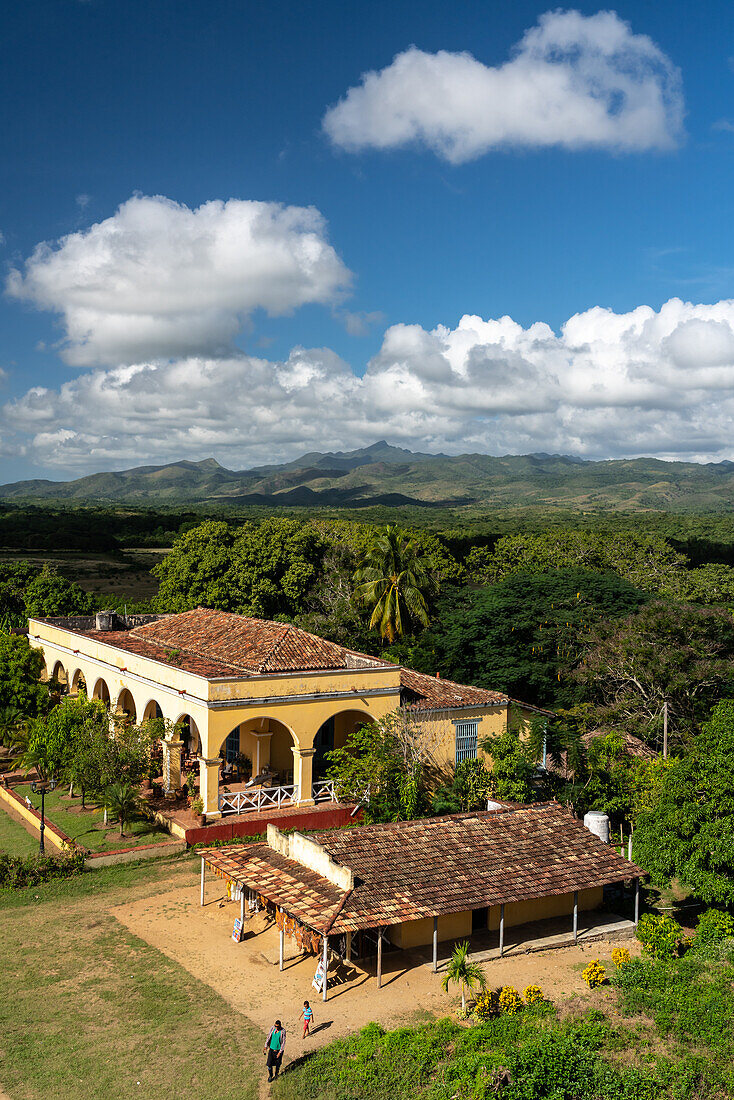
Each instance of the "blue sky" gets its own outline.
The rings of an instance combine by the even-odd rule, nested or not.
[[[656,2],[614,5],[618,23],[653,45],[652,71],[662,68],[684,119],[649,127],[635,149],[620,135],[566,144],[527,122],[538,104],[504,121],[510,139],[453,160],[425,133],[435,116],[423,116],[411,139],[380,147],[392,107],[386,78],[379,83],[367,134],[359,114],[341,119],[351,138],[338,144],[321,127],[325,116],[370,71],[383,72],[413,44],[424,55],[468,53],[489,70],[503,66],[548,8],[529,3],[321,3],[317,5],[94,0],[38,3],[29,0],[3,16],[0,224],[6,277],[14,269],[22,283],[0,300],[4,481],[27,476],[62,477],[145,462],[214,456],[231,466],[290,458],[307,448],[348,448],[382,437],[418,449],[505,451],[556,450],[596,457],[651,453],[663,457],[730,458],[734,381],[734,268],[732,202],[734,166],[734,31],[729,4]],[[89,227],[106,222],[135,195],[163,197],[192,210],[216,199],[316,208],[323,220],[315,232],[332,270],[283,308],[262,308],[256,287],[236,310],[237,322],[215,349],[209,329],[205,340],[135,341],[135,354],[106,336],[78,354],[68,329],[73,287],[31,278],[25,264],[41,241],[64,254],[63,237],[79,235],[70,265],[83,274]],[[446,89],[410,70],[399,95],[436,96],[436,112]],[[504,111],[490,87],[479,116]],[[217,288],[224,302],[242,275],[236,269]],[[586,319],[559,341],[564,323],[579,313]],[[115,272],[107,267],[109,306],[114,311]],[[507,314],[520,328],[510,331],[491,323]],[[445,80],[464,80],[449,57]],[[458,327],[462,317],[475,315],[488,324]],[[580,4],[581,16],[596,17],[598,5]],[[660,310],[676,297],[693,306]],[[527,333],[539,321],[554,331]]]

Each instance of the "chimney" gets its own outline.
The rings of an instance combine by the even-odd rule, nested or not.
[[[113,628],[114,611],[110,610],[96,612],[96,629],[99,631],[111,631]]]
[[[441,676],[439,671],[437,671],[436,674],[436,679],[439,680],[441,679]]]

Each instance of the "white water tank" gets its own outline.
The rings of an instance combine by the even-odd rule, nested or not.
[[[502,804],[495,801],[489,800],[487,803],[487,811],[492,811],[496,812],[504,808]]]
[[[114,612],[111,610],[103,610],[96,613],[96,627],[97,631],[111,631],[113,628],[113,624]]]
[[[584,825],[590,832],[598,837],[605,843],[609,843],[610,831],[610,821],[608,815],[600,811],[592,811],[586,813],[584,817]]]

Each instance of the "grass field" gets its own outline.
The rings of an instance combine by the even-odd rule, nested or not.
[[[4,809],[0,809],[0,850],[4,851],[13,856],[27,856],[37,854],[39,849],[39,840],[33,836],[18,822],[11,817]]]
[[[120,836],[119,826],[113,820],[105,827],[103,809],[95,803],[88,803],[89,808],[81,811],[81,797],[68,799],[68,787],[59,787],[45,797],[45,812],[47,819],[77,843],[94,852],[104,852],[126,847],[159,842],[170,838],[170,834],[160,826],[146,818],[140,818],[126,824],[124,836]],[[40,796],[32,792],[28,783],[13,788],[23,799],[28,795],[36,808],[40,810]]]
[[[168,884],[189,885],[197,880],[190,856],[108,868],[19,891],[0,891],[0,1087],[14,1100],[83,1100],[94,1097],[116,1100],[136,1096],[143,1100],[199,1100],[252,1100],[256,1095],[262,1071],[260,1052],[263,1038],[244,1017],[173,961],[128,932],[108,911],[131,897],[157,893],[162,876]]]

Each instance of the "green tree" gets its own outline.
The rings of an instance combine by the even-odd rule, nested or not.
[[[582,659],[573,674],[595,705],[594,715],[598,725],[621,725],[657,749],[662,745],[662,705],[667,702],[671,746],[687,744],[698,731],[702,721],[718,698],[734,690],[734,622],[730,613],[723,609],[655,601],[626,618],[598,622],[588,636]]]
[[[487,583],[517,573],[542,573],[565,569],[579,568],[603,573],[613,571],[641,590],[656,593],[677,574],[685,570],[686,560],[662,537],[652,534],[612,531],[598,528],[594,530],[552,530],[539,533],[505,535],[497,541],[491,553],[479,548],[467,557],[467,575],[478,583]]]
[[[422,748],[421,739],[402,715],[395,713],[377,721],[360,727],[348,736],[343,747],[329,753],[329,777],[334,780],[340,800],[363,803],[369,791],[365,807],[365,818],[370,821],[392,821],[409,819],[419,815],[422,807],[424,784],[424,773],[429,758]]]
[[[25,588],[24,600],[26,617],[43,617],[91,614],[96,604],[94,598],[82,590],[79,585],[66,579],[46,566]]]
[[[469,941],[464,941],[456,944],[447,965],[446,971],[441,982],[442,989],[447,993],[451,984],[458,985],[461,992],[462,1011],[466,1009],[466,990],[485,989],[487,984],[484,972],[480,965],[470,960],[469,955]]]
[[[106,809],[118,819],[120,830],[120,836],[124,836],[124,826],[136,816],[140,809],[141,801],[137,788],[127,780],[121,780],[110,784],[104,791],[103,800]]]
[[[31,647],[25,636],[0,632],[0,707],[10,707],[28,717],[35,717],[45,712],[49,703],[48,689],[40,681],[44,666],[43,653],[38,649]]]
[[[438,671],[448,679],[507,692],[511,696],[544,707],[570,706],[584,696],[577,682],[570,677],[591,627],[598,619],[624,615],[639,607],[646,597],[623,579],[612,573],[602,574],[576,569],[537,574],[514,574],[482,590],[451,589],[438,602],[432,627],[419,639],[404,661],[429,675]]]
[[[323,539],[312,526],[292,519],[271,518],[258,523],[247,522],[236,529],[221,521],[208,521],[186,531],[175,540],[172,550],[152,571],[159,577],[160,585],[156,603],[158,610],[178,612],[200,606],[260,617],[292,616],[302,611],[306,594],[315,581],[324,551]]]
[[[491,757],[489,772],[490,779],[489,792],[492,798],[522,803],[527,803],[543,799],[546,793],[543,783],[545,777],[537,763],[534,746],[526,739],[522,737],[519,728],[509,727],[500,735],[483,738],[481,745],[482,750]]]
[[[428,570],[415,540],[397,527],[388,525],[373,540],[354,576],[356,585],[354,596],[356,602],[371,608],[370,629],[376,629],[382,637],[390,642],[417,627],[429,625],[428,600],[436,590],[436,580]]]
[[[699,567],[676,572],[672,577],[661,586],[660,591],[661,595],[685,602],[734,607],[734,569],[730,566],[716,562],[709,562]]]
[[[734,701],[726,700],[717,704],[686,755],[666,762],[659,770],[645,807],[638,815],[634,838],[634,857],[650,874],[655,883],[663,885],[677,878],[707,904],[734,908]]]
[[[487,800],[492,787],[492,778],[483,761],[476,758],[462,761],[456,764],[451,782],[438,786],[432,801],[432,811],[437,814],[456,813],[479,809],[486,809]]]

